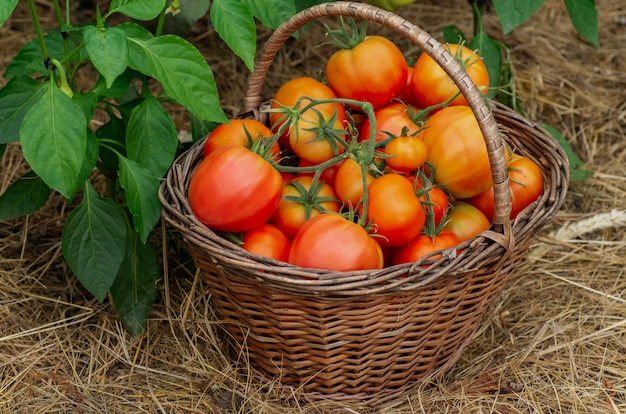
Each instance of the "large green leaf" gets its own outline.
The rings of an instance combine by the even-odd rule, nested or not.
[[[256,28],[254,18],[247,4],[246,0],[213,0],[210,10],[211,21],[216,31],[234,53],[243,60],[246,66],[250,71],[254,71],[254,61],[256,50]]]
[[[58,88],[54,82],[48,82],[46,90],[40,100],[34,104],[26,114],[20,130],[20,137],[24,157],[34,171],[51,187],[69,199],[73,197],[80,185],[78,181],[87,150],[87,124],[83,111],[80,106]]]
[[[127,156],[131,159],[153,172],[154,176],[160,178],[166,174],[174,159],[178,145],[177,133],[175,123],[169,114],[162,106],[156,98],[149,93],[141,104],[135,107],[131,114],[126,131],[126,142]]]
[[[125,215],[121,207],[112,200],[99,196],[88,183],[85,187],[84,197],[80,204],[67,218],[62,235],[62,250],[66,261],[82,285],[100,301],[104,300],[117,275],[119,269],[123,261],[127,246],[127,228]]]
[[[44,60],[38,40],[35,38],[25,44],[8,66],[4,74],[4,78],[11,78],[18,75],[29,75],[39,73],[47,75],[48,71],[44,64]],[[64,38],[59,30],[49,30],[44,39],[49,56],[54,59],[63,60],[65,56],[65,43]],[[67,40],[71,51],[82,41],[82,35],[78,32],[71,32]],[[82,52],[72,55],[69,59],[68,63],[73,63],[83,58]]]
[[[128,65],[129,57],[129,50],[126,35],[124,31],[115,27],[106,28],[101,30],[92,25],[85,27],[83,34],[84,43],[88,55],[97,71],[105,78],[107,88],[111,88],[115,79],[125,71]]]
[[[128,207],[132,215],[134,228],[139,235],[142,242],[146,242],[151,231],[159,220],[161,214],[162,206],[158,196],[158,191],[160,183],[157,177],[150,170],[123,156],[119,155],[119,174],[120,184],[125,191]]]
[[[47,92],[46,83],[39,82],[25,75],[18,75],[10,80],[0,91],[0,143],[14,142],[19,140],[19,132],[24,118],[26,114],[35,103],[40,101],[42,96]]]
[[[529,18],[546,0],[493,0],[493,4],[497,15],[500,21],[504,35],[505,34],[509,33]]]
[[[543,122],[541,126],[548,131],[553,138],[558,142],[566,154],[569,162],[570,177],[570,181],[575,182],[581,182],[593,176],[594,172],[586,168],[582,160],[578,157],[565,138],[561,134],[561,133],[552,126]]]
[[[263,26],[274,29],[294,15],[296,12],[296,7],[293,0],[244,0],[253,16],[259,20]]]
[[[222,123],[228,120],[220,105],[217,87],[212,71],[204,58],[196,48],[184,39],[173,35],[166,35],[146,40],[139,38],[129,37],[130,55],[130,61],[129,66],[136,70],[160,81],[166,93],[199,117],[206,120]]]
[[[113,301],[118,313],[125,325],[133,335],[139,335],[142,331],[151,308],[157,296],[157,289],[156,282],[160,279],[161,275],[157,252],[153,245],[142,243],[135,233],[131,233],[126,255],[115,280],[110,290]]]
[[[17,5],[18,4],[18,0],[2,0],[0,3],[0,28],[4,23],[10,16]]]
[[[50,189],[35,173],[31,171],[26,173],[10,185],[4,193],[0,197],[0,220],[8,220],[26,215],[35,211],[45,204],[49,197],[50,193]]]
[[[598,48],[600,45],[599,40],[597,11],[595,4],[595,0],[565,0],[565,4],[572,22],[578,33]]]
[[[144,21],[151,20],[157,17],[166,5],[166,0],[112,0],[107,16],[115,12],[123,14],[134,19]]]
[[[494,97],[500,84],[502,65],[502,52],[498,43],[498,42],[488,36],[484,30],[480,30],[476,36],[469,42],[468,47],[473,50],[477,50],[487,68],[490,88],[488,94],[489,97]]]

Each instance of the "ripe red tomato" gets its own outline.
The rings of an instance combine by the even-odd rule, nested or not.
[[[312,186],[313,177],[303,176],[284,184],[281,199],[276,209],[269,222],[277,227],[292,241],[298,231],[307,220],[324,212],[338,212],[341,206],[332,187],[328,184],[322,181],[318,181],[316,185]]]
[[[415,63],[411,83],[413,95],[418,106],[424,108],[445,102],[459,92],[458,88],[446,72],[426,53],[422,53]],[[456,44],[448,44],[443,46],[460,62],[475,85],[486,95],[489,87],[489,77],[487,69],[481,57],[475,52],[464,46]],[[451,106],[458,105],[468,105],[464,96],[460,93],[450,104]]]
[[[291,125],[288,130],[289,138],[289,146],[298,157],[312,164],[318,164],[329,160],[345,151],[345,142],[348,132],[342,122],[338,117],[316,110],[309,110],[301,114],[299,121]]]
[[[383,265],[383,257],[380,245],[367,232],[364,228],[340,215],[330,213],[318,215],[305,223],[292,242],[288,261],[294,265],[306,268],[314,268],[338,271],[349,271],[371,269],[380,269]]]
[[[398,136],[387,143],[382,151],[390,158],[385,158],[386,164],[395,171],[406,172],[415,171],[423,165],[427,158],[427,147],[420,138],[412,136]]]
[[[512,155],[508,164],[509,185],[511,196],[512,209],[509,218],[513,219],[525,208],[540,197],[543,191],[543,179],[540,166],[529,158],[515,154]],[[494,194],[493,185],[483,192],[467,200],[468,202],[476,207],[491,221],[493,220],[494,210]]]
[[[486,145],[477,121],[471,109],[467,106],[455,106],[441,109],[430,117],[426,122],[420,135],[427,147],[427,161],[434,169],[434,182],[445,187],[448,192],[457,198],[461,199],[471,197],[484,191],[492,185],[491,168]]]
[[[379,243],[384,246],[398,247],[405,244],[416,238],[421,232],[425,222],[425,215],[420,201],[414,191],[413,185],[405,176],[391,173],[378,177],[368,186],[368,204],[367,211],[362,213],[366,214],[368,223],[371,221],[373,230],[372,234],[379,235]]]
[[[375,109],[388,103],[393,99],[399,96],[405,86],[408,72],[406,61],[403,54],[397,46],[387,38],[380,36],[367,36],[364,40],[352,48],[340,50],[331,55],[326,65],[326,75],[329,85],[339,97],[365,102],[370,102]]]
[[[242,239],[242,247],[246,250],[254,254],[286,262],[288,259],[291,243],[285,234],[279,228],[267,223],[265,223],[260,226],[244,233]]]
[[[234,144],[249,147],[249,143],[248,133],[252,143],[261,138],[267,139],[272,137],[273,133],[269,128],[259,121],[254,119],[233,119],[228,123],[220,124],[209,134],[205,143],[204,152],[205,157],[219,147]],[[269,152],[277,161],[280,155],[280,147],[278,141],[275,141],[269,149]]]
[[[420,234],[417,238],[407,244],[396,249],[393,256],[393,264],[411,263],[417,261],[421,258],[433,252],[453,247],[461,243],[460,239],[453,233],[443,229],[438,235],[432,236],[424,234]],[[441,253],[430,258],[434,260],[441,258]]]
[[[415,123],[410,114],[416,109],[400,102],[394,102],[377,109],[374,113],[376,124],[376,142],[383,141],[391,136],[414,135],[420,131],[420,126]],[[365,141],[370,139],[370,135],[371,123],[369,118],[365,117],[364,121],[359,128],[359,132],[358,141]]]
[[[232,145],[218,148],[206,157],[202,161],[193,173],[188,190],[188,198],[192,211],[200,221],[214,230],[232,232],[244,232],[259,226],[268,220],[276,209],[282,193],[282,178],[279,172],[267,161],[257,154],[242,146]]]
[[[269,107],[273,110],[285,107],[294,107],[302,97],[310,98],[308,99],[303,99],[297,109],[303,108],[313,100],[322,100],[333,99],[337,97],[335,93],[330,87],[311,77],[298,77],[289,80],[280,86],[276,92]],[[316,109],[330,115],[336,112],[338,121],[343,125],[347,125],[348,120],[344,106],[340,103],[336,102],[316,105]],[[274,132],[278,131],[284,120],[280,120],[285,114],[280,112],[270,112],[269,116],[270,126]],[[286,130],[280,137],[280,142],[285,148],[289,148],[289,140]]]
[[[453,232],[462,241],[469,240],[481,233],[481,232],[489,229],[491,225],[490,221],[485,216],[481,211],[467,202],[457,201],[448,212],[446,218],[446,223],[443,229]]]
[[[363,198],[365,189],[363,179],[363,175],[361,167],[358,162],[348,157],[340,166],[335,176],[334,189],[337,196],[344,206],[356,208]],[[366,168],[365,182],[367,187],[375,179],[374,175]]]

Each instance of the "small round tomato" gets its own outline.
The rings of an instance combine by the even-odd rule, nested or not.
[[[367,217],[367,221],[372,225],[372,234],[380,236],[379,241],[380,245],[396,247],[408,243],[419,235],[425,222],[425,215],[420,201],[415,193],[413,185],[405,176],[391,173],[378,177],[368,186],[368,203],[366,212],[361,209]]]
[[[345,141],[348,133],[340,119],[333,115],[323,113],[323,112],[314,109],[303,112],[298,121],[290,126],[289,131],[289,144],[294,153],[301,159],[303,159],[312,164],[318,164],[329,160],[345,151]]]
[[[380,142],[391,137],[395,137],[403,135],[416,135],[421,129],[412,118],[411,115],[415,108],[399,102],[393,102],[378,109],[374,112],[374,116],[376,125],[375,132],[375,141]],[[359,132],[358,141],[365,141],[370,139],[371,131],[371,121],[367,116],[359,128]]]
[[[235,144],[249,148],[258,138],[268,139],[273,137],[273,133],[269,128],[259,121],[255,119],[233,119],[228,123],[220,124],[209,134],[205,143],[204,152],[205,157],[216,149],[223,146]],[[268,151],[274,159],[278,159],[280,155],[280,147],[278,141],[274,141]]]
[[[270,127],[275,132],[280,129],[285,120],[285,113],[281,112],[276,112],[276,110],[285,107],[299,109],[311,103],[311,100],[325,100],[337,98],[336,94],[330,87],[315,79],[310,77],[298,77],[289,80],[279,87],[270,103],[270,108],[274,111],[269,114]],[[315,105],[315,109],[327,114],[331,114],[336,113],[337,120],[343,125],[347,125],[348,120],[344,106],[338,102]],[[280,142],[285,148],[289,148],[289,141],[286,129],[280,138]],[[298,101],[301,101],[297,108]]]
[[[363,40],[350,49],[343,49],[336,52],[328,59],[325,70],[329,85],[338,97],[371,103],[374,108],[381,107],[400,95],[405,86],[408,72],[406,61],[402,52],[393,42],[383,36],[366,36]]]
[[[415,63],[411,83],[413,95],[418,106],[425,108],[445,102],[460,91],[455,83],[437,62],[426,53],[422,53]],[[486,95],[489,87],[489,76],[486,66],[478,53],[464,46],[456,44],[443,45],[463,67],[475,85]],[[464,96],[460,93],[449,105],[468,105]]]
[[[426,122],[422,131],[419,135],[427,146],[427,163],[434,168],[434,182],[439,185],[444,186],[449,193],[459,199],[468,198],[480,193],[492,185],[491,167],[486,145],[478,123],[471,109],[467,106],[455,106],[441,109],[430,117]]]
[[[269,222],[277,227],[285,233],[289,239],[293,239],[303,224],[311,218],[316,216],[325,212],[338,212],[341,206],[332,187],[323,181],[319,181],[313,186],[313,177],[303,176],[284,184],[281,199],[276,209]]]
[[[242,239],[242,247],[251,253],[262,256],[285,262],[288,260],[291,243],[285,234],[279,228],[267,223],[265,223],[260,226],[244,233]]]
[[[443,229],[453,232],[462,241],[470,240],[482,232],[489,229],[491,225],[490,222],[481,211],[467,202],[456,201],[448,212],[446,218],[446,223]]]
[[[444,217],[445,217],[449,207],[449,199],[447,194],[441,187],[431,186],[426,193],[423,194],[419,197],[427,217],[431,214],[433,215],[433,223],[435,226],[439,224]]]
[[[386,164],[395,171],[404,172],[415,171],[423,165],[427,158],[427,147],[421,139],[413,136],[399,136],[394,138],[385,145],[383,152],[389,157],[385,159]]]
[[[288,261],[294,265],[306,268],[314,268],[341,271],[349,271],[371,269],[380,269],[383,265],[383,257],[380,245],[367,232],[364,228],[340,215],[330,213],[316,216],[307,222],[298,233],[292,242]]]
[[[198,219],[213,230],[231,232],[244,232],[259,226],[268,220],[274,212],[281,198],[283,181],[279,172],[266,160],[259,155],[242,146],[230,145],[218,148],[201,161],[191,178],[188,190],[188,197],[191,209]]]
[[[335,176],[334,189],[337,196],[344,206],[349,207],[351,206],[355,208],[362,201],[366,187],[376,178],[366,167],[365,172],[365,183],[362,169],[359,163],[351,158],[347,158],[340,166]]]
[[[512,209],[509,218],[514,219],[525,208],[540,197],[543,191],[543,177],[539,165],[529,158],[515,154],[511,156],[508,166],[509,185],[511,196]],[[494,194],[493,185],[483,192],[467,200],[471,204],[480,209],[491,222],[493,220],[494,210]]]
[[[453,247],[461,243],[460,239],[453,233],[443,229],[438,235],[432,236],[424,234],[420,234],[417,238],[407,244],[396,249],[393,256],[393,264],[411,263],[417,261],[421,258],[433,252]],[[435,255],[430,258],[434,260],[441,258],[441,254]]]

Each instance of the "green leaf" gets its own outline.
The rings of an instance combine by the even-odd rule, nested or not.
[[[8,220],[26,215],[35,211],[45,204],[49,197],[50,193],[50,188],[33,172],[31,171],[26,173],[10,185],[4,193],[0,197],[0,220]]]
[[[195,47],[185,40],[177,36],[171,35],[165,35],[147,40],[129,37],[130,55],[130,66],[136,70],[160,81],[166,93],[199,117],[206,120],[222,123],[228,120],[221,107],[217,88],[213,74],[205,59]]]
[[[129,235],[128,249],[115,281],[110,290],[114,304],[124,324],[132,335],[139,335],[142,331],[147,318],[157,296],[157,282],[160,278],[161,274],[157,252],[153,245],[141,243],[135,232]]]
[[[541,126],[552,135],[566,153],[569,162],[570,174],[570,182],[581,182],[589,178],[594,175],[593,171],[586,168],[584,164],[573,150],[565,138],[552,126],[545,123],[541,123]]]
[[[178,138],[175,123],[169,114],[154,96],[148,94],[141,104],[136,106],[131,115],[126,130],[126,142],[127,156],[134,161],[151,171],[155,177],[163,177],[170,167],[175,157],[178,144]]]
[[[78,192],[93,170],[97,162],[99,146],[98,141],[94,133],[89,129],[87,129],[87,138],[86,142],[87,144],[86,149],[85,156],[82,163],[81,168],[77,176],[76,185],[72,193]]]
[[[0,144],[0,161],[4,155],[5,152],[7,147],[7,144]]]
[[[128,207],[132,215],[134,228],[139,235],[142,242],[146,242],[150,233],[160,218],[162,206],[158,196],[158,191],[160,183],[158,179],[153,172],[120,154],[119,157],[119,177],[121,186],[125,190]]]
[[[44,64],[44,59],[37,39],[33,39],[25,44],[8,66],[4,74],[4,78],[11,78],[18,75],[29,75],[37,73],[48,75],[48,71]],[[48,34],[44,35],[44,39],[50,58],[61,60],[65,57],[65,46],[62,34],[57,30],[50,30]],[[78,32],[72,32],[69,36],[68,41],[70,50],[76,47],[82,40],[82,35]],[[80,53],[72,56],[68,63],[74,63],[81,59],[82,55]]]
[[[457,26],[445,26],[443,29],[443,35],[444,41],[448,43],[455,44],[466,43],[467,41],[466,37],[462,30]]]
[[[128,65],[129,57],[129,50],[126,35],[124,31],[115,27],[106,28],[101,30],[92,25],[85,27],[83,34],[85,48],[90,59],[95,68],[105,79],[107,88],[111,88],[115,79],[125,71]]]
[[[200,119],[192,113],[190,113],[191,125],[191,131],[193,143],[199,140],[207,135],[214,129],[219,125],[218,123],[206,121]]]
[[[0,4],[0,28],[4,23],[10,16],[17,5],[18,4],[18,0],[3,0]]]
[[[274,29],[294,15],[296,12],[296,6],[293,0],[245,0],[246,5],[251,12],[253,16],[257,18],[263,26]]]
[[[94,115],[94,111],[98,103],[98,99],[97,95],[92,92],[87,92],[85,93],[74,93],[72,98],[82,110],[84,114],[86,120],[91,120]]]
[[[501,23],[502,29],[504,34],[509,33],[529,18],[546,0],[493,0],[493,5],[496,13]]]
[[[136,72],[128,67],[124,72],[115,79],[111,86],[107,87],[103,76],[99,76],[97,81],[92,91],[97,97],[109,97],[115,99],[122,99],[126,94],[131,86],[131,82],[134,77],[140,75]]]
[[[326,2],[327,0],[296,0],[292,2],[295,4],[296,12],[299,12],[305,9],[312,7],[312,6]]]
[[[209,8],[209,0],[180,0],[180,7],[177,14],[170,13],[166,14],[165,22],[163,29],[163,33],[177,34],[181,35],[189,32],[194,23],[205,16]]]
[[[32,106],[25,116],[20,131],[20,136],[24,157],[34,171],[51,187],[69,199],[73,197],[79,185],[77,181],[84,161],[87,149],[87,138],[86,134],[87,124],[83,111],[76,103],[58,88],[54,82],[48,82],[48,87],[39,101]]]
[[[565,0],[565,4],[572,22],[577,31],[581,35],[595,46],[599,48],[598,18],[595,4],[595,0]]]
[[[250,71],[254,71],[254,61],[256,50],[256,25],[252,14],[247,5],[245,0],[213,0],[210,10],[211,21],[215,29],[218,34],[235,54],[242,59],[246,66]]]
[[[123,22],[114,27],[124,31],[128,39],[129,38],[133,38],[137,40],[141,40],[146,41],[154,38],[154,35],[144,27],[136,23],[132,22]]]
[[[488,97],[493,98],[497,92],[497,88],[500,86],[502,66],[502,53],[499,42],[489,37],[484,30],[480,30],[476,36],[468,43],[468,47],[473,50],[478,50],[478,53],[482,58],[487,68],[489,79],[490,88],[488,93]]]
[[[96,130],[95,134],[98,139],[102,138],[112,140],[118,143],[120,145],[112,145],[116,148],[119,148],[122,155],[126,155],[123,149],[125,146],[125,141],[126,127],[123,121],[111,112],[110,115],[110,120]],[[114,174],[117,172],[119,166],[118,155],[110,150],[107,146],[101,145],[99,148],[99,156],[105,169],[105,173]]]
[[[46,92],[46,83],[36,81],[29,77],[22,75],[18,75],[10,80],[0,91],[0,132],[0,143],[14,142],[19,140],[19,132],[24,118],[26,114],[35,103],[40,101],[42,97]]]
[[[137,20],[145,21],[155,19],[161,12],[166,4],[166,0],[112,0],[107,16],[115,12],[120,13]]]
[[[127,244],[127,228],[125,215],[121,207],[111,200],[98,195],[88,182],[85,186],[84,197],[80,204],[67,218],[62,235],[62,250],[67,263],[83,286],[101,302],[105,299],[107,293],[114,282],[125,255]]]

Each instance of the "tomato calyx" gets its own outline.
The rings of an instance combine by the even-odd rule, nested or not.
[[[285,200],[291,201],[300,204],[304,207],[305,211],[306,220],[310,220],[313,210],[317,210],[323,213],[327,213],[329,211],[324,207],[323,203],[328,202],[340,202],[336,197],[319,195],[321,189],[322,189],[324,182],[317,179],[318,177],[314,176],[308,189],[296,179],[285,184],[295,188],[299,194],[294,196],[286,195],[282,197]]]
[[[347,50],[352,49],[365,40],[366,36],[366,31],[367,21],[363,20],[359,26],[353,18],[350,18],[351,32],[349,35],[343,16],[340,19],[340,29],[332,29],[326,25],[326,37],[330,38],[333,41],[331,43],[342,49]]]

